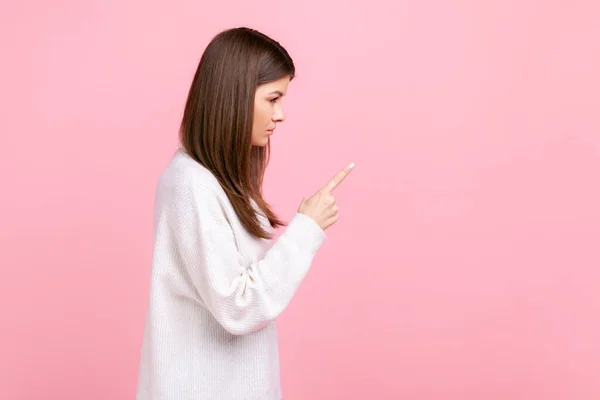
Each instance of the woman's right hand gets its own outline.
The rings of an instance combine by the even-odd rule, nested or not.
[[[310,197],[304,198],[297,211],[313,219],[318,224],[320,228],[324,230],[335,223],[338,218],[338,207],[332,192],[346,177],[350,173],[354,167],[354,163],[351,163],[335,175],[332,180]]]

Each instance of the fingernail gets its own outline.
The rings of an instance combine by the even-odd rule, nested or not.
[[[355,164],[356,163],[352,162],[349,164],[349,168],[352,168],[350,169],[354,168]]]

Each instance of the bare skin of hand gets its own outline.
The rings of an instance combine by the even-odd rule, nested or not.
[[[330,181],[313,195],[302,200],[298,212],[306,215],[311,218],[318,224],[320,228],[324,230],[334,224],[338,219],[338,212],[339,208],[336,204],[336,200],[332,192],[348,175],[354,167],[354,162],[350,164],[337,173]]]

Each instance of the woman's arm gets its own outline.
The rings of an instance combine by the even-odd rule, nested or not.
[[[245,259],[238,251],[233,232],[218,196],[210,188],[194,188],[189,186],[177,190],[177,196],[172,203],[171,226],[174,231],[178,245],[192,280],[200,296],[215,319],[230,333],[240,335],[260,330],[280,315],[290,302],[309,269],[315,254],[326,238],[325,232],[310,218],[298,212],[261,261],[253,262]]]

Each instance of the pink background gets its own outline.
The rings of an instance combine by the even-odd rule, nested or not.
[[[288,118],[275,135],[265,191],[278,212],[288,220],[300,204],[348,161],[356,161],[356,169],[337,192],[341,213],[299,294],[280,320],[282,375],[285,400],[316,399],[600,399],[600,7],[596,1],[473,0],[329,2],[219,1],[215,2],[81,1],[5,1],[0,8],[1,75],[0,200],[0,316],[0,399],[134,399],[151,260],[153,195],[157,177],[176,146],[176,133],[190,81],[205,45],[219,30],[241,25],[256,27],[280,41],[296,60],[298,73],[284,102]]]

